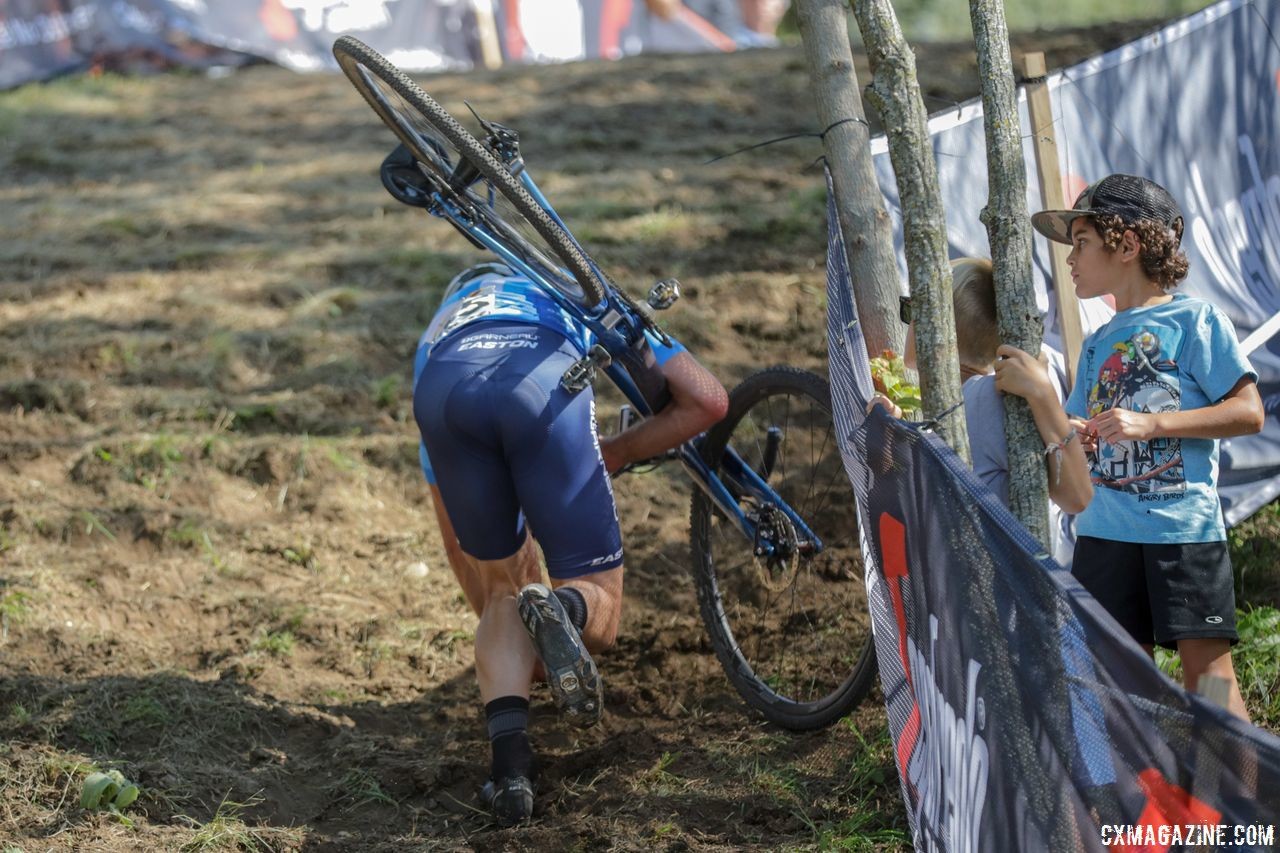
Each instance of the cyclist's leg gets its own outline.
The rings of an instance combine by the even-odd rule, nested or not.
[[[557,354],[565,359],[546,358],[512,394],[512,405],[539,407],[545,412],[537,430],[510,431],[507,436],[513,479],[532,528],[536,531],[554,588],[575,588],[585,605],[586,620],[580,632],[589,650],[598,651],[612,645],[617,635],[623,583],[623,554],[611,483],[600,451],[591,389],[571,394],[559,386],[559,377],[574,355]]]
[[[621,611],[624,567],[618,567],[569,579],[552,578],[553,588],[570,587],[582,595],[586,607],[587,617],[585,626],[581,633],[583,641],[591,652],[596,653],[612,646],[616,640]]]
[[[486,351],[454,352],[446,345],[425,364],[414,392],[415,417],[431,457],[437,482],[433,495],[446,549],[455,548],[450,554],[451,567],[470,602],[481,616],[476,637],[476,665],[481,694],[486,701],[501,696],[528,696],[533,664],[533,650],[514,604],[517,590],[540,577],[536,553],[526,531],[502,443],[493,404],[494,365],[486,362]]]
[[[516,592],[525,585],[537,581],[540,572],[535,550],[527,536],[519,551],[509,557],[496,560],[474,560],[477,576],[486,593],[475,638],[476,673],[482,700],[486,703],[502,696],[521,696],[528,699],[536,659],[532,644],[516,608]]]
[[[475,559],[463,551],[444,505],[438,485],[431,483],[429,488],[446,558],[451,570],[460,586],[469,605],[477,616],[481,615],[487,596],[484,580]]]

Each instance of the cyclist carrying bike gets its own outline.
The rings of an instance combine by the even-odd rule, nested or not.
[[[592,656],[615,642],[621,612],[623,550],[609,474],[629,463],[655,457],[704,431],[724,416],[728,403],[725,388],[680,345],[648,338],[670,394],[670,402],[652,417],[616,436],[599,438],[591,387],[572,393],[561,384],[562,375],[591,349],[591,333],[535,283],[494,262],[469,269],[455,278],[419,344],[415,361],[414,410],[422,439],[421,456],[450,565],[472,608],[480,617],[475,640],[476,671],[492,748],[491,777],[482,794],[498,821],[508,825],[530,818],[533,808],[534,757],[527,733],[531,682],[540,662],[558,707],[578,727],[596,724],[603,710],[603,687]],[[553,589],[541,584],[534,537],[544,556]]]

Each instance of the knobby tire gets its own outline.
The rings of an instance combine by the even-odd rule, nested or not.
[[[333,52],[344,73],[374,111],[419,160],[434,172],[444,192],[451,170],[449,163],[442,164],[439,152],[424,150],[416,133],[405,127],[394,109],[389,109],[361,74],[358,66],[362,65],[420,113],[422,118],[489,182],[548,244],[582,290],[582,294],[566,294],[592,309],[604,299],[604,288],[592,263],[574,240],[535,200],[503,164],[450,114],[406,75],[373,49],[352,36],[342,36],[334,43]],[[503,233],[496,235],[508,243],[525,241],[518,234]],[[525,256],[524,246],[508,246],[516,255]]]
[[[832,421],[829,383],[813,373],[788,367],[771,367],[750,376],[732,391],[727,417],[707,433],[702,457],[718,472],[726,446],[731,446],[757,471],[768,467],[759,448],[763,427],[774,426],[780,431],[768,483],[824,541],[825,551],[800,559],[791,583],[773,592],[761,579],[761,561],[752,556],[753,543],[719,514],[710,498],[696,489],[691,506],[691,536],[695,579],[701,615],[727,677],[745,701],[771,722],[793,731],[823,728],[853,710],[870,691],[876,671],[870,620],[867,607],[853,490],[843,469]],[[804,427],[810,427],[810,440],[804,440]]]

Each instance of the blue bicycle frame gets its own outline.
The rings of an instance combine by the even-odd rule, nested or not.
[[[651,325],[638,316],[606,283],[604,299],[590,310],[565,296],[562,284],[558,286],[545,273],[508,248],[502,240],[468,214],[464,206],[446,194],[435,191],[427,212],[446,220],[474,242],[486,248],[541,287],[545,293],[590,330],[604,350],[613,357],[603,368],[610,379],[643,418],[655,413],[630,374],[621,366],[618,356],[637,344]],[[824,545],[805,521],[766,483],[767,473],[762,477],[731,448],[726,448],[718,474],[707,464],[699,450],[701,436],[677,447],[676,455],[695,484],[704,491],[723,515],[754,545],[754,552],[759,557],[788,556],[779,554],[777,544],[760,535],[758,522],[740,508],[739,499],[748,498],[760,506],[772,506],[781,511],[795,528],[800,550],[809,555],[821,552]],[[571,233],[535,183],[518,154],[499,151],[495,152],[543,210],[576,242]],[[608,280],[596,267],[601,282]]]

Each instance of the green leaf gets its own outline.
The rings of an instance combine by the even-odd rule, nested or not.
[[[119,791],[111,802],[112,808],[123,809],[136,801],[140,793],[139,787],[135,784],[131,783],[126,783]]]
[[[81,807],[86,810],[93,810],[110,801],[120,786],[108,773],[96,772],[90,774],[86,778],[82,788]]]

